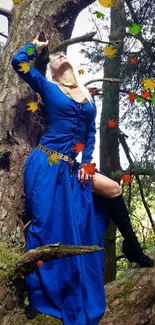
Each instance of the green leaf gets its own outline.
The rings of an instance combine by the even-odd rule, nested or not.
[[[27,55],[29,56],[34,54],[34,48],[32,47],[28,47],[26,51]]]
[[[104,19],[105,15],[106,14],[101,13],[103,12],[96,11],[92,13],[95,14],[97,18],[99,18]]]
[[[155,91],[150,98],[150,101],[153,103],[151,104],[155,104]]]
[[[129,33],[135,35],[139,34],[140,33],[142,28],[140,24],[137,24],[133,23],[132,25],[128,26],[129,30]]]
[[[145,103],[145,99],[140,97],[141,96],[136,96],[136,100],[139,104],[141,101],[141,103]]]

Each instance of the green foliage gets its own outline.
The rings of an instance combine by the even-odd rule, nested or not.
[[[121,66],[120,73],[116,75],[117,68],[113,64],[109,65],[107,58],[104,58],[104,45],[92,45],[87,48],[86,43],[82,53],[91,61],[89,71],[95,73],[103,70],[105,77],[116,77],[123,80],[123,84],[120,84],[120,90],[119,94],[115,93],[115,85],[104,83],[104,93],[102,105],[104,113],[102,112],[101,128],[105,127],[110,114],[112,119],[114,112],[114,107],[109,105],[108,98],[116,96],[119,100],[119,127],[125,129],[123,132],[129,136],[129,140],[133,145],[130,144],[129,152],[131,157],[135,149],[133,160],[134,164],[133,168],[137,173],[141,171],[150,174],[150,176],[140,176],[141,181],[145,198],[152,214],[155,214],[155,202],[154,198],[155,186],[155,139],[154,141],[155,128],[154,117],[155,119],[154,100],[154,92],[149,101],[141,98],[142,86],[141,81],[146,78],[154,78],[154,61],[155,57],[154,50],[154,39],[155,35],[154,22],[154,7],[151,1],[144,0],[138,3],[132,0],[129,2],[136,18],[134,19],[129,7],[125,6],[125,15],[123,16],[124,26],[128,34],[125,38],[122,37],[121,41],[124,45],[120,60],[117,62]],[[131,185],[131,194],[127,185],[123,190],[126,203],[131,203],[129,208],[132,224],[135,232],[146,253],[150,252],[152,245],[154,245],[154,234],[147,214],[141,199],[140,190],[135,177]],[[94,28],[96,28],[98,39],[105,40],[110,36],[110,40],[117,39],[116,35],[120,35],[117,29],[115,33],[106,25],[111,24],[110,18],[114,19],[114,12],[108,20],[105,14],[104,20],[94,18]],[[126,258],[121,258],[117,263],[117,278],[121,278],[127,269],[135,265],[128,262]],[[120,236],[116,243],[117,256],[122,256],[121,245],[123,238]],[[136,96],[135,102],[130,102],[128,98],[128,91],[135,92]],[[119,181],[119,174],[115,171],[115,179]],[[135,64],[131,64],[130,59],[135,58]],[[105,142],[110,140],[105,138],[99,140]],[[129,34],[127,29],[129,25]]]
[[[25,315],[21,314],[22,315],[14,315],[9,322],[10,325],[24,325],[22,324],[29,325],[60,325],[62,324],[61,320],[58,319],[50,316],[41,314],[36,317],[36,318],[32,320],[28,320]]]
[[[117,299],[121,300],[122,304],[126,306],[128,306],[132,303],[129,300],[129,298],[133,290],[133,286],[134,286],[133,282],[131,278],[127,278],[122,282],[120,284],[117,288],[117,292],[115,292],[109,296],[109,303],[113,302],[116,298]]]
[[[154,120],[155,116],[154,105],[155,105],[154,92],[149,102],[140,97],[142,89],[141,80],[148,78],[154,78],[155,73],[154,66],[155,55],[154,48],[155,29],[154,26],[154,8],[152,0],[144,0],[138,3],[134,0],[130,0],[130,6],[134,9],[131,12],[128,6],[125,7],[125,14],[123,19],[126,32],[129,25],[129,31],[132,32],[131,37],[129,34],[122,40],[124,45],[123,52],[121,56],[121,67],[120,75],[116,76],[124,81],[120,88],[119,101],[120,115],[119,126],[125,128],[125,133],[130,136],[130,141],[134,145],[138,143],[139,147],[134,157],[141,162],[151,161],[155,166],[155,157],[154,153],[155,149],[155,143],[154,139],[155,129],[155,125]],[[110,77],[115,77],[115,68],[107,69],[107,65],[104,59],[103,49],[106,44],[97,46],[96,44],[87,47],[85,43],[82,51],[91,62],[87,64],[90,66],[89,71],[96,72],[103,70]],[[105,15],[104,20],[92,18],[94,22],[94,28],[97,32],[97,38],[103,40],[109,39],[107,36],[114,37],[110,35],[110,19],[105,10]],[[130,102],[128,99],[128,93],[125,91],[133,91],[137,94],[135,102]],[[136,64],[130,64],[130,58],[134,58],[136,60]],[[106,101],[104,101],[104,106],[106,105]],[[94,12],[92,9],[92,17]]]
[[[143,103],[144,104],[145,103],[145,99],[140,97],[141,96],[136,96],[136,99],[137,103]]]
[[[17,247],[15,248],[10,249],[6,243],[0,243],[0,262],[8,266],[8,271],[6,271],[0,270],[0,281],[5,278],[8,273],[12,267],[16,264],[17,261],[20,257],[22,253],[21,254],[21,249]]]
[[[133,226],[134,231],[135,231],[139,241],[146,254],[151,255],[151,251],[155,246],[155,236],[142,201],[139,190],[139,187],[134,176],[132,183],[132,190],[131,188],[132,198],[130,208],[129,207],[131,221]],[[154,189],[154,186],[151,186],[152,182],[152,177],[148,176],[142,176],[140,177],[143,188],[145,199],[153,215],[155,212]],[[117,263],[117,279],[119,279],[125,274],[128,269],[136,265],[135,263],[129,263],[127,259],[121,258]],[[122,243],[123,239],[118,232],[116,243],[116,255],[121,257],[122,253],[121,251]],[[128,203],[128,196],[129,198],[128,186],[126,185],[123,191],[123,195],[127,205]],[[152,170],[152,166],[149,162],[145,167]],[[139,164],[137,162],[137,169]]]
[[[106,14],[101,13],[103,12],[96,11],[92,13],[95,14],[97,18],[101,18],[104,19],[105,15]]]
[[[131,24],[129,27],[128,25],[129,30],[129,33],[133,35],[136,35],[140,33],[142,28],[139,24],[132,23],[134,24]]]

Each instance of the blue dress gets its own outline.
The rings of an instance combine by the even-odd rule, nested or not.
[[[31,153],[27,159],[24,169],[25,213],[25,223],[32,219],[26,238],[26,251],[39,246],[59,242],[72,245],[98,245],[103,246],[103,237],[109,221],[109,217],[106,208],[106,199],[92,192],[90,180],[85,186],[79,183],[77,177],[79,164],[76,160],[77,154],[74,149],[76,143],[83,142],[85,146],[82,155],[82,163],[91,162],[95,139],[95,124],[96,108],[94,99],[92,105],[88,102],[78,103],[62,92],[58,85],[47,81],[32,65],[27,73],[21,73],[19,63],[28,62],[38,55],[35,46],[30,43],[21,49],[12,59],[12,65],[15,70],[31,87],[34,91],[39,93],[44,104],[48,125],[48,129],[39,142],[45,147],[67,155],[76,161],[71,177],[69,163],[62,160],[50,166],[47,153],[43,152],[36,147]],[[97,325],[105,311],[105,296],[102,270],[103,266],[103,251],[94,253],[46,262],[26,278],[29,294],[29,300],[33,307],[42,313],[57,317],[63,320],[63,325]]]

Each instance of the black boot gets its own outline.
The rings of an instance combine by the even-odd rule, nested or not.
[[[27,307],[26,308],[25,313],[28,319],[34,319],[39,313],[39,311],[34,308],[30,305]]]
[[[122,195],[113,198],[107,199],[108,203],[108,208],[111,217],[116,226],[117,227],[124,238],[123,244],[123,248],[122,250],[124,254],[130,262],[134,262],[138,264],[141,267],[153,267],[154,265],[154,261],[148,256],[144,254],[142,249],[133,230],[130,220],[128,211],[127,209]]]

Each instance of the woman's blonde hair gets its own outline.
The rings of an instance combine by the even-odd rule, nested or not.
[[[49,61],[47,65],[46,70],[45,78],[49,81],[54,83],[58,83],[52,78],[52,59],[56,56],[61,54],[65,54],[62,52],[57,52],[55,53],[50,55],[49,57]],[[73,74],[77,84],[84,96],[87,98],[90,103],[92,103],[92,97],[87,88],[82,84],[81,83],[77,74],[74,70],[73,68]]]

